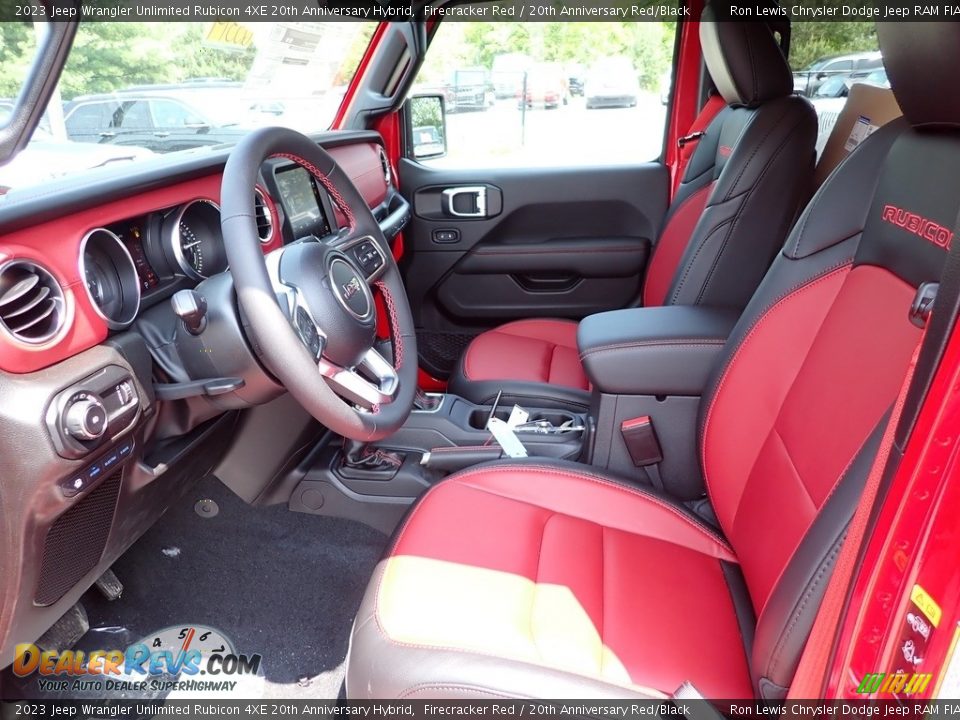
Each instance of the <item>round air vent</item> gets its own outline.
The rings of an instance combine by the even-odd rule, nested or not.
[[[389,161],[383,148],[379,146],[379,157],[384,179],[388,187],[390,186],[392,178],[391,167]]]
[[[270,242],[273,236],[273,218],[270,209],[270,203],[268,203],[264,192],[257,187],[255,190],[255,213],[258,235],[261,243],[265,244]]]
[[[59,333],[65,321],[65,307],[62,289],[50,272],[32,261],[14,260],[0,266],[0,325],[19,341],[30,344],[42,344],[49,341]]]

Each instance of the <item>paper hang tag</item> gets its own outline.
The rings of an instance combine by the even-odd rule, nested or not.
[[[855,123],[845,144],[845,151],[850,152],[853,150],[874,132],[878,129],[878,126],[872,124],[870,119],[861,115]]]
[[[518,405],[515,404],[507,421],[507,425],[510,429],[514,429],[518,426],[525,423],[529,417],[529,413]]]
[[[500,446],[508,457],[513,458],[521,458],[528,457],[527,451],[511,427],[505,422],[497,418],[491,418],[488,423],[487,428],[492,434],[495,440]]]

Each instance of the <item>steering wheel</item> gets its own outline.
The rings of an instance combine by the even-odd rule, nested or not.
[[[251,132],[232,150],[224,170],[221,191],[221,224],[228,259],[235,286],[242,320],[254,348],[266,367],[312,416],[335,432],[351,439],[371,442],[395,432],[410,414],[416,390],[417,360],[413,318],[399,272],[383,233],[362,195],[332,157],[309,138],[288,128],[270,127]],[[307,238],[264,255],[256,226],[254,190],[263,161],[274,157],[286,158],[303,167],[320,183],[347,222],[340,232],[329,241]],[[382,292],[394,346],[393,364],[375,349],[377,311],[371,287]]]

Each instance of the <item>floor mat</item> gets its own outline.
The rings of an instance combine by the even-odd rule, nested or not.
[[[359,523],[291,512],[284,507],[251,508],[215,479],[207,479],[166,514],[113,568],[125,588],[122,598],[110,603],[94,590],[83,598],[93,635],[96,628],[126,628],[129,636],[145,637],[171,625],[206,625],[220,630],[233,641],[239,653],[261,653],[266,698],[336,698],[341,687],[350,628],[370,575],[386,543],[386,536]],[[220,510],[214,517],[200,517],[193,508],[200,499],[213,499]]]

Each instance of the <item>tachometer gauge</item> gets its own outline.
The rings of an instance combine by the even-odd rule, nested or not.
[[[202,241],[198,239],[196,235],[187,223],[182,219],[179,224],[180,240],[180,246],[183,257],[189,267],[200,277],[205,277],[203,263],[203,254]]]
[[[194,280],[202,280],[227,269],[227,261],[220,224],[220,211],[217,205],[208,200],[195,200],[183,206],[169,217],[165,224],[168,251],[178,270]]]
[[[116,234],[104,228],[98,228],[89,232],[82,241],[79,262],[79,268],[94,310],[106,323],[111,330],[123,329],[133,322],[139,310],[141,289],[135,265],[127,249]]]

